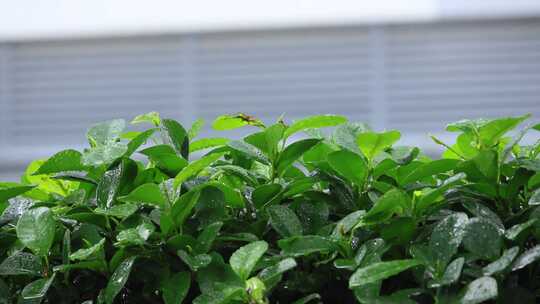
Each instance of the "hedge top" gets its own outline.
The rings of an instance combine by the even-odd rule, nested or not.
[[[447,126],[447,131],[457,133],[455,144],[431,138],[446,149],[441,158],[431,159],[415,147],[398,146],[399,130],[376,131],[337,115],[316,115],[288,124],[281,118],[270,126],[247,114],[221,115],[212,124],[213,129],[225,131],[247,126],[254,132],[240,140],[230,140],[225,137],[197,138],[204,121],[197,120],[188,131],[178,122],[153,112],[137,116],[131,123],[148,126],[145,131],[126,131],[126,121],[118,119],[96,124],[87,131],[89,146],[83,151],[63,150],[45,160],[32,161],[19,183],[0,182],[0,303],[190,303],[207,304],[246,303],[469,303],[518,301],[523,304],[535,302],[540,290],[540,244],[540,124],[530,124],[513,133],[529,116],[458,121]],[[534,140],[532,145],[519,144],[526,133]]]

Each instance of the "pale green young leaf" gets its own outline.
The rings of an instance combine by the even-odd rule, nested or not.
[[[131,124],[147,123],[151,123],[155,126],[159,126],[161,124],[161,120],[160,116],[158,112],[150,112],[148,113],[142,114],[135,117],[131,122]]]
[[[373,160],[375,157],[386,149],[391,147],[393,144],[399,140],[401,136],[400,132],[394,130],[380,133],[372,132],[367,132],[359,134],[356,140],[357,145],[361,151],[369,160]]]
[[[506,133],[512,130],[516,127],[522,122],[530,117],[530,114],[517,117],[509,117],[497,119],[492,120],[485,124],[479,128],[479,138],[484,147],[488,147],[492,146],[498,142]]]
[[[92,147],[101,146],[105,146],[116,142],[119,138],[125,128],[125,120],[121,119],[115,119],[108,121],[98,123],[90,127],[87,132],[87,137]]]
[[[205,123],[203,119],[197,119],[191,126],[189,130],[188,131],[188,136],[190,140],[192,140],[199,134]]]
[[[296,133],[307,129],[329,127],[336,126],[347,122],[347,118],[343,116],[335,115],[316,115],[299,120],[295,122],[286,129],[284,133],[284,138],[287,138]]]

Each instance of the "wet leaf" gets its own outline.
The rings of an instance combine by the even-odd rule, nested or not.
[[[17,252],[12,255],[7,257],[0,265],[0,276],[17,275],[21,275],[40,276],[42,269],[42,264],[40,259],[36,256],[32,254],[24,252]]]
[[[163,282],[162,287],[163,299],[166,304],[181,304],[186,296],[190,287],[191,283],[191,278],[189,272],[180,272],[173,275]]]
[[[273,228],[284,238],[298,235],[302,235],[303,231],[302,225],[296,214],[291,210],[287,207],[282,205],[275,205],[267,208],[267,212],[270,218],[270,223]]]
[[[497,281],[491,277],[482,277],[475,280],[468,284],[464,291],[464,294],[460,302],[466,304],[475,304],[483,302],[497,297],[498,293],[497,285]]]
[[[104,292],[104,300],[106,304],[113,304],[113,302],[118,293],[122,290],[128,279],[132,269],[134,263],[136,258],[135,256],[126,259],[121,263],[118,266],[110,277]]]
[[[252,271],[256,264],[263,255],[268,249],[268,244],[264,241],[257,241],[241,247],[233,253],[230,259],[230,264],[234,272],[243,280],[248,279]]]
[[[118,197],[118,200],[129,203],[138,203],[154,205],[161,208],[165,207],[167,203],[167,200],[161,191],[158,185],[153,183],[148,183],[140,186],[135,189],[127,195],[125,196]]]
[[[379,133],[373,132],[366,132],[362,133],[358,136],[356,141],[361,152],[371,161],[378,155],[386,149],[389,148],[396,142],[400,139],[401,135],[398,131],[394,130],[386,132]]]
[[[516,259],[512,265],[512,271],[515,271],[521,269],[534,262],[540,258],[540,245],[537,245],[529,249],[524,252]]]
[[[333,241],[328,238],[320,236],[314,235],[309,236],[296,236],[284,239],[278,240],[278,245],[282,250],[282,254],[289,256],[302,256],[318,252],[329,252],[333,251],[337,249],[337,245]]]
[[[328,162],[333,169],[349,181],[358,186],[362,186],[367,176],[368,172],[367,164],[365,162],[358,154],[346,150],[343,150],[330,153],[327,158]]]
[[[409,260],[399,260],[384,262],[380,262],[372,264],[368,266],[357,269],[351,276],[349,280],[349,288],[360,286],[379,281],[400,273],[410,268],[421,264],[419,261],[412,259]]]
[[[439,222],[434,228],[429,241],[429,247],[430,253],[435,269],[442,273],[451,259],[457,251],[465,233],[465,227],[468,221],[466,214],[462,213],[455,213],[448,216]]]
[[[485,266],[482,270],[484,275],[489,276],[493,275],[505,270],[509,266],[519,253],[519,247],[516,246],[509,249],[505,250],[500,258],[489,264]]]
[[[46,256],[53,243],[55,234],[56,224],[51,211],[45,207],[40,207],[28,210],[19,218],[16,229],[17,232],[17,236],[22,243],[37,255],[42,256]]]
[[[500,232],[496,226],[492,222],[482,218],[474,218],[469,220],[465,228],[465,233],[463,239],[463,243],[465,248],[476,255],[491,260],[499,256],[502,245],[502,240]]]
[[[329,127],[336,126],[347,122],[347,119],[345,117],[336,115],[316,115],[318,116],[313,116],[296,121],[285,130],[284,137],[287,138],[296,133],[307,129]]]

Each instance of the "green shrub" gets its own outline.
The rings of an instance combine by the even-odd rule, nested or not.
[[[507,135],[529,116],[484,120],[464,120],[446,126],[448,131],[458,133],[455,145],[432,138],[447,150],[434,161],[415,147],[396,146],[401,134],[397,131],[375,132],[363,124],[347,122],[344,117],[328,115],[310,117],[288,125],[281,120],[269,126],[245,114],[221,116],[213,122],[214,129],[224,131],[245,126],[255,131],[241,140],[221,138],[196,138],[203,122],[197,121],[188,132],[176,121],[151,113],[137,117],[133,122],[152,126],[144,132],[126,132],[123,119],[96,124],[87,131],[89,147],[82,152],[69,149],[30,164],[20,183],[0,183],[0,277],[0,303],[316,303],[511,303],[535,303],[540,291],[540,244],[540,141],[528,146],[518,145],[527,130],[535,141],[540,125],[526,127],[513,138]]]

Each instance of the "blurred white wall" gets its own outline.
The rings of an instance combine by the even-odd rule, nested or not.
[[[432,19],[435,15],[436,0],[409,0],[405,1],[385,0],[374,1],[364,0],[335,0],[331,1],[313,0],[229,0],[225,1],[205,0],[190,1],[184,0],[94,0],[90,1],[74,0],[2,0],[0,4],[0,39],[46,38],[72,36],[118,35],[160,32],[176,32],[234,29],[278,28],[292,26],[321,25]]]
[[[540,0],[438,0],[438,10],[440,17],[496,17],[525,16],[538,15],[540,12]]]

